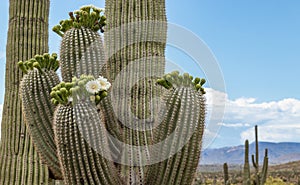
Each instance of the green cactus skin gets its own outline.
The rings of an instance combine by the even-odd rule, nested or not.
[[[249,185],[252,183],[250,183],[251,181],[250,176],[250,172],[249,157],[249,142],[247,139],[245,142],[245,160],[244,164],[243,179],[243,185]]]
[[[35,68],[25,75],[22,81],[21,86],[21,91],[23,111],[26,121],[25,121],[27,125],[34,144],[40,155],[42,159],[47,165],[53,174],[56,179],[62,179],[62,176],[56,150],[56,146],[54,142],[54,134],[52,126],[53,116],[54,111],[55,107],[50,101],[50,94],[52,87],[59,83],[59,79],[56,73],[52,70],[47,70],[42,72]]]
[[[120,141],[124,140],[123,139],[123,135],[121,126],[119,124],[111,103],[110,99],[106,97],[102,100],[101,100],[98,106],[99,113],[103,123],[105,123],[106,128],[110,135]],[[109,145],[112,152],[112,157],[114,161],[118,161],[120,159],[121,153],[121,149],[120,151],[121,146],[117,144],[117,143],[110,140],[109,141]]]
[[[197,92],[193,86],[188,87],[184,86],[182,87],[177,87],[171,91],[171,95],[167,95],[167,112],[162,124],[154,131],[155,142],[161,141],[170,134],[174,132],[175,134],[172,139],[173,140],[171,145],[167,144],[157,151],[156,157],[169,155],[175,153],[173,156],[159,163],[152,165],[147,176],[147,184],[151,185],[168,184],[192,184],[199,160],[200,156],[202,137],[204,129],[205,111],[205,99],[201,93]],[[175,149],[181,142],[185,141],[188,134],[193,134],[185,146],[176,153]]]
[[[119,73],[121,71],[127,66],[129,62],[135,61],[143,58],[144,57],[151,57],[155,56],[165,58],[165,49],[167,34],[167,23],[165,7],[165,0],[159,0],[155,1],[147,0],[141,1],[127,0],[123,2],[112,0],[106,0],[105,7],[105,13],[107,20],[105,36],[105,46],[108,54],[107,71],[107,78],[113,82]],[[164,59],[161,59],[158,66],[155,66],[154,72],[160,76],[164,75],[165,63]]]
[[[6,53],[5,94],[3,110],[3,115],[1,125],[0,163],[0,184],[3,185],[25,184],[23,185],[51,184],[49,177],[48,167],[42,163],[33,144],[26,125],[25,125],[21,109],[21,99],[19,96],[20,84],[23,74],[17,67],[16,63],[21,60],[27,60],[37,54],[48,52],[48,28],[49,0],[9,0],[9,20]]]
[[[223,165],[224,179],[224,185],[226,185],[230,184],[229,181],[228,167],[227,163],[224,163]]]
[[[79,77],[83,74],[88,75],[92,75],[96,77],[99,76],[103,66],[105,62],[105,57],[103,45],[101,37],[98,33],[88,28],[81,27],[83,28],[73,28],[67,31],[64,35],[62,39],[60,53],[61,65],[61,69],[63,81],[67,82],[71,82],[73,77]]]
[[[90,106],[93,104],[86,102],[79,102],[75,105],[59,105],[55,115],[55,125],[54,125],[56,144],[57,142],[58,151],[64,175],[64,182],[66,185],[71,184],[86,184],[121,185],[123,184],[112,162],[103,157],[98,153],[109,152],[107,141],[103,129],[105,129],[104,125],[97,126],[97,124],[101,124],[99,115],[96,106]],[[92,145],[97,146],[98,150],[96,151],[87,143],[92,143]],[[89,137],[82,137],[87,136]]]

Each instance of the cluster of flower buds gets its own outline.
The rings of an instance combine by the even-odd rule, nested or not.
[[[64,33],[73,28],[77,28],[79,29],[82,27],[89,28],[93,30],[94,31],[99,31],[99,29],[102,33],[104,32],[103,28],[106,24],[106,18],[104,15],[104,10],[102,9],[97,8],[91,5],[89,6],[85,6],[81,8],[77,11],[69,13],[70,18],[66,20],[62,20],[59,25],[54,26],[52,30],[62,37],[63,37]]]
[[[157,83],[168,89],[170,89],[173,87],[175,88],[183,86],[186,87],[195,87],[196,90],[202,92],[200,93],[205,94],[205,91],[203,87],[202,87],[205,83],[206,81],[203,77],[202,79],[198,77],[195,78],[187,73],[185,73],[182,75],[180,75],[178,71],[174,71],[170,73],[165,75],[161,78],[157,80]]]
[[[56,104],[61,104],[66,105],[71,103],[75,103],[79,101],[89,101],[97,104],[101,101],[100,100],[107,96],[107,92],[111,85],[107,80],[107,79],[101,76],[99,76],[96,80],[93,76],[89,75],[81,75],[80,78],[73,77],[72,82],[62,82],[53,88],[52,89],[52,93],[51,91],[50,95],[52,98],[52,103],[58,105]]]
[[[43,70],[51,70],[56,71],[59,67],[59,62],[57,59],[57,55],[58,54],[54,53],[50,56],[50,54],[46,53],[43,55],[35,55],[35,57],[27,61],[23,62],[24,61],[19,61],[18,64],[19,67],[23,72],[25,74],[29,73],[27,72],[34,69],[35,68],[39,70],[41,72],[43,72]]]

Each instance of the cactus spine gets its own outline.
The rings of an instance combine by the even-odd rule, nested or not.
[[[9,0],[9,21],[7,42],[6,51],[6,66],[5,89],[5,94],[1,132],[0,157],[0,184],[4,185],[17,184],[24,184],[28,185],[41,184],[50,184],[48,169],[46,165],[42,164],[36,150],[28,133],[27,127],[25,125],[21,110],[21,99],[19,98],[20,84],[23,74],[17,67],[17,62],[20,60],[27,60],[38,54],[48,52],[48,26],[49,4],[49,0]]]

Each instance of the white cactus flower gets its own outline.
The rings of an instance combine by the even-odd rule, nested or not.
[[[102,86],[101,85],[99,82],[99,80],[92,80],[88,82],[87,83],[85,86],[87,91],[92,94],[98,93],[101,89]]]
[[[107,79],[101,76],[99,76],[99,78],[97,80],[100,84],[101,87],[100,90],[107,90],[111,87],[111,83],[110,82],[109,83]]]

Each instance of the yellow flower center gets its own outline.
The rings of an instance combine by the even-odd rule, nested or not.
[[[103,81],[100,81],[101,86],[105,86],[107,84]]]

